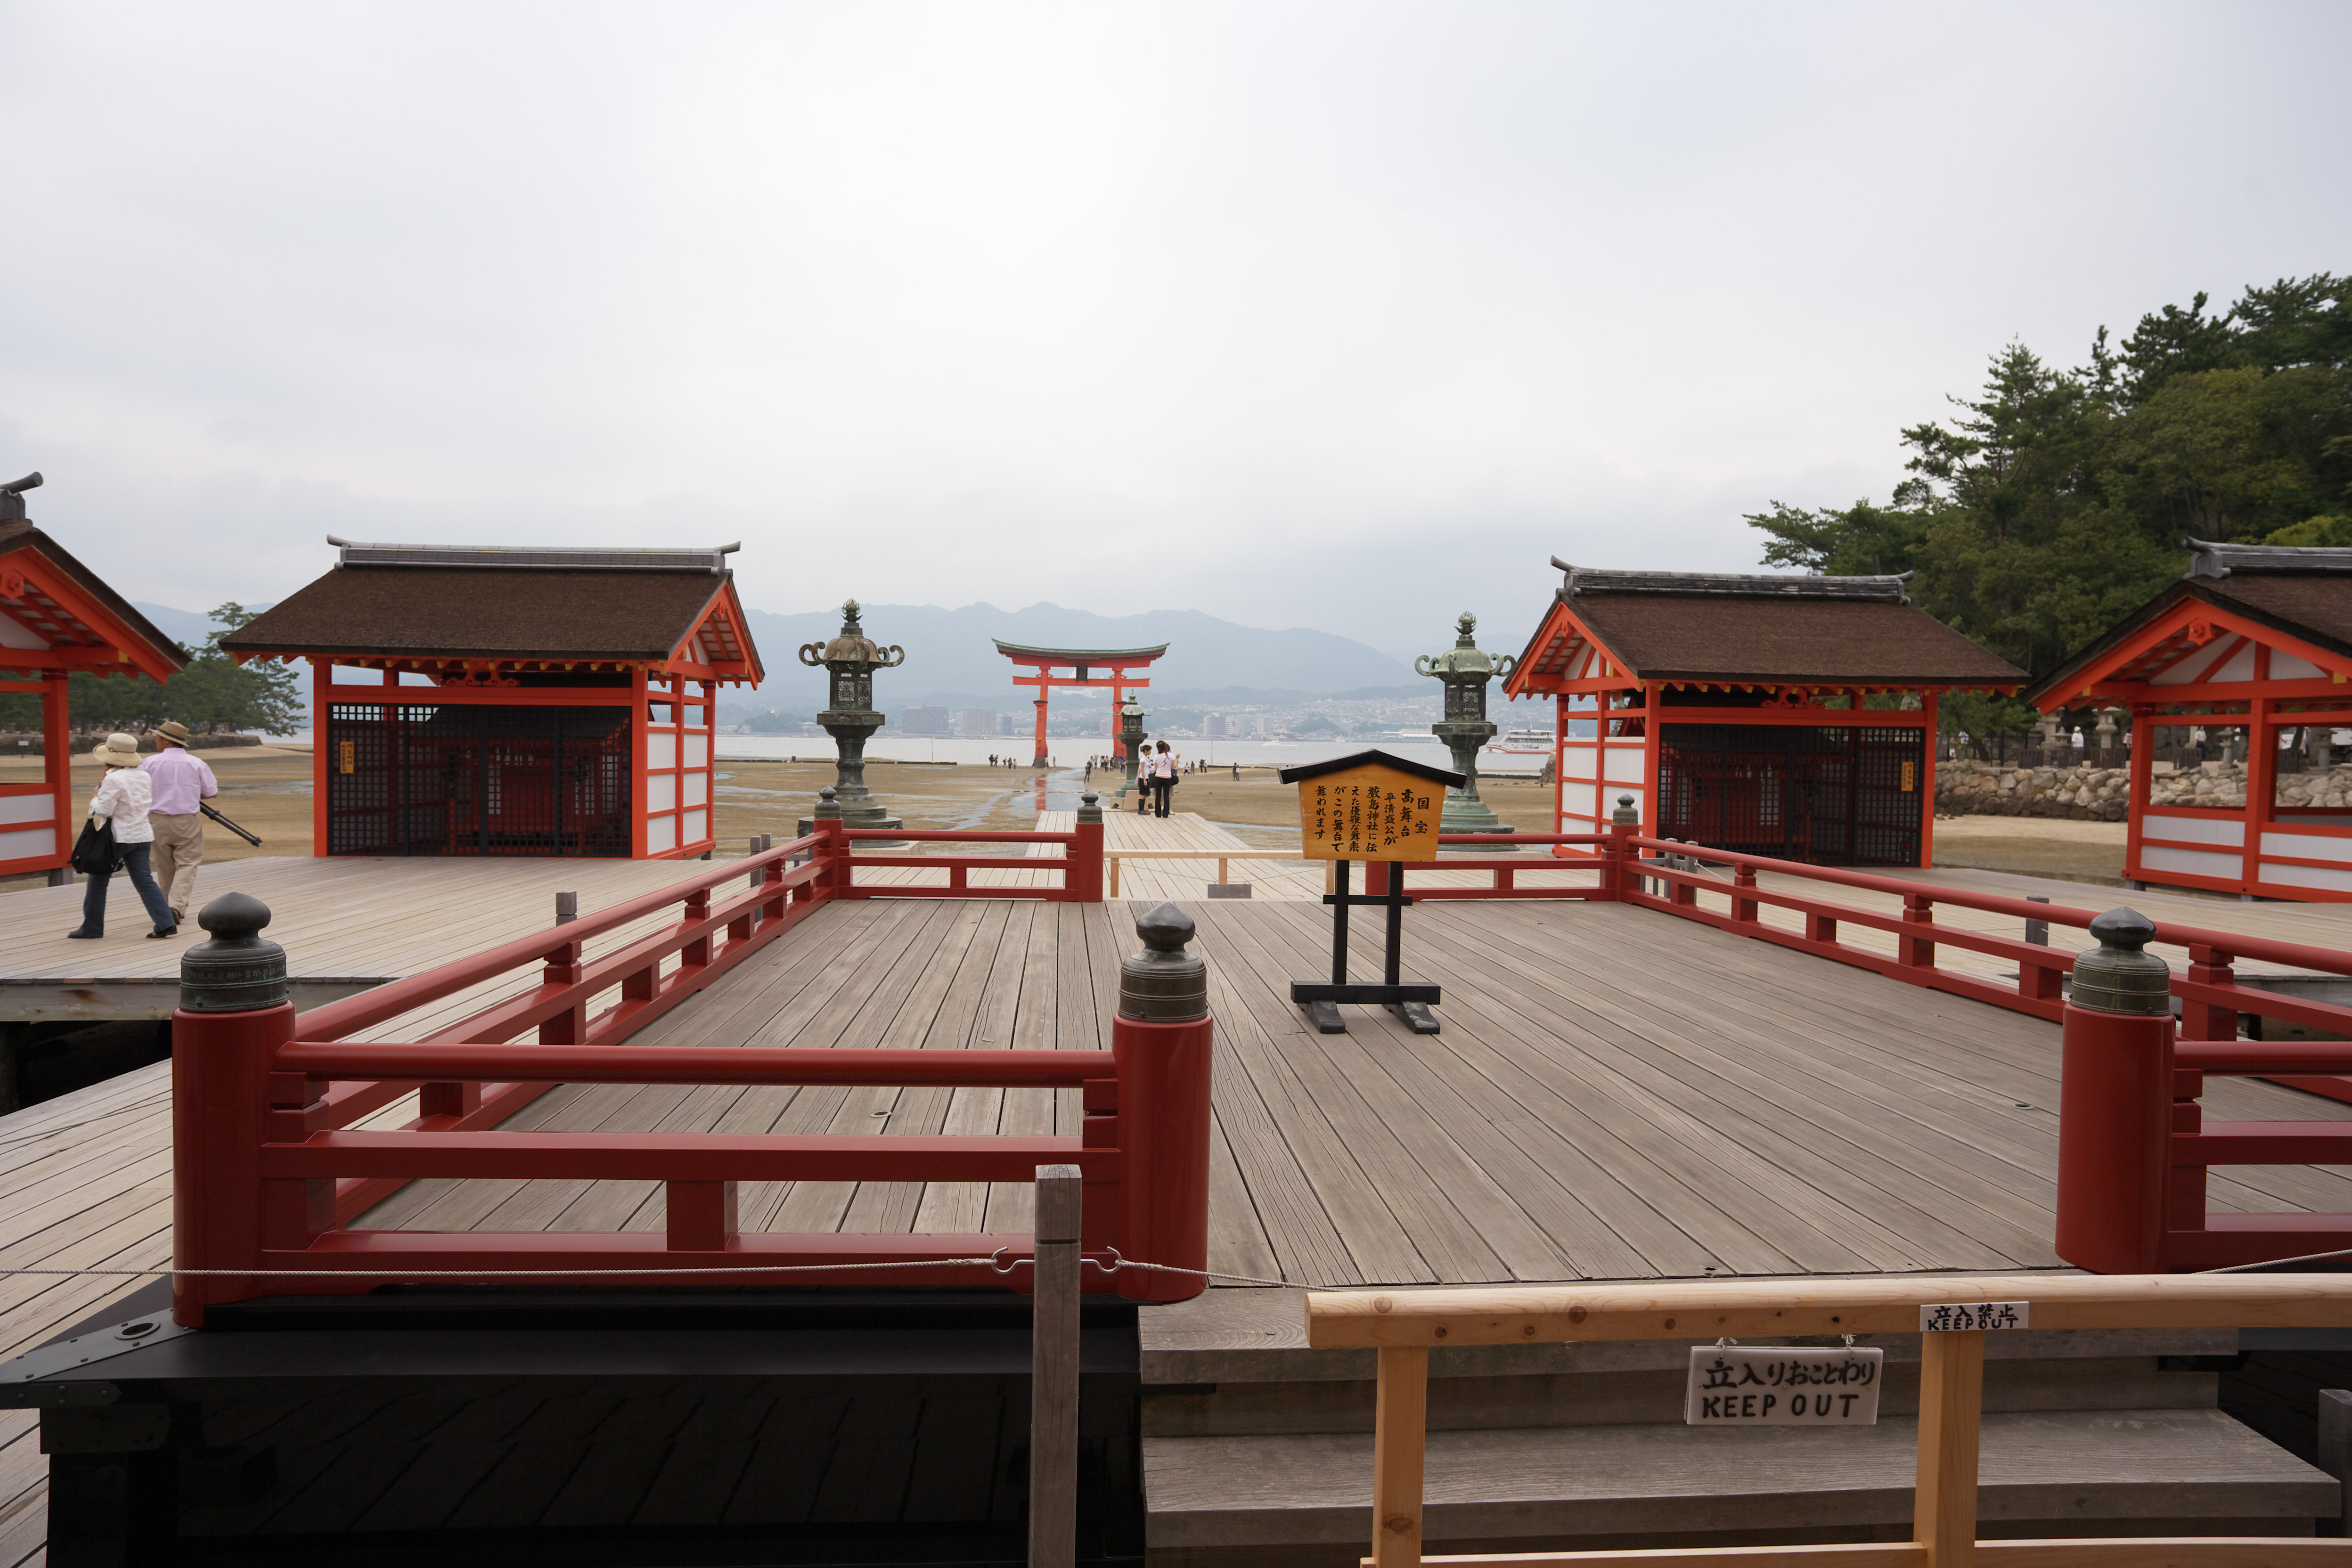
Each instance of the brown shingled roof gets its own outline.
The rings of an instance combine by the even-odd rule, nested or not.
[[[1902,604],[1834,599],[1586,592],[1561,600],[1631,674],[1640,679],[1881,686],[2010,686],[2024,683],[2028,674],[1916,607]]]
[[[32,550],[80,587],[134,635],[149,644],[155,656],[175,670],[184,668],[189,658],[174,639],[156,626],[87,567],[29,521],[16,520],[0,521],[0,556],[20,550]]]
[[[233,653],[392,657],[616,659],[666,659],[692,631],[731,577],[730,574],[631,571],[340,566],[276,605],[222,643]]]
[[[2200,600],[2334,652],[2352,657],[2352,575],[2340,571],[2303,573],[2236,571],[2225,577],[2190,576],[2171,584],[2021,695],[2035,703],[2053,694],[2076,689],[2084,672],[2185,599]]]
[[[2303,574],[2240,572],[2218,583],[2198,582],[2199,595],[2217,604],[2239,609],[2252,617],[2343,653],[2352,654],[2352,575],[2337,573]]]

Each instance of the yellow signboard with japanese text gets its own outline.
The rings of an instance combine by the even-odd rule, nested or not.
[[[1439,829],[1446,787],[1400,769],[1375,763],[1364,763],[1305,778],[1297,783],[1303,851],[1307,858],[1339,860],[1428,861],[1437,858]]]

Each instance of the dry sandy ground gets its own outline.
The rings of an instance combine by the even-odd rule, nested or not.
[[[2125,823],[2083,822],[2062,819],[1969,815],[1937,820],[1934,831],[1934,863],[1938,866],[2013,871],[2077,879],[2121,882],[2128,830]]]
[[[1076,769],[1039,775],[1031,770],[878,763],[868,765],[868,786],[911,826],[939,829],[1027,829],[1040,808],[1073,808],[1082,789],[1095,786],[1111,807],[1119,775],[1097,773],[1090,785]],[[308,750],[264,746],[202,752],[222,784],[215,807],[264,839],[253,848],[213,824],[207,826],[206,858],[215,862],[256,855],[308,856],[312,850],[310,760]],[[2032,818],[1963,816],[1936,823],[1936,864],[2086,879],[2119,879],[2125,848],[2125,825]],[[831,763],[721,761],[716,772],[716,833],[721,856],[739,854],[750,836],[763,832],[787,838],[815,806],[818,789],[835,779]],[[1270,846],[1297,832],[1296,790],[1278,783],[1272,769],[1244,769],[1238,782],[1226,770],[1180,778],[1173,804],[1231,828],[1251,842]],[[1514,780],[1484,780],[1480,793],[1506,821],[1524,831],[1542,831],[1551,800],[1549,786]],[[0,781],[39,778],[39,759],[0,759]],[[78,791],[95,789],[99,764],[79,758],[73,770]]]

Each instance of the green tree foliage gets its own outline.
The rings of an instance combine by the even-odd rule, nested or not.
[[[173,719],[198,731],[285,731],[300,722],[302,705],[296,672],[291,668],[258,662],[239,667],[218,645],[228,633],[248,623],[258,613],[229,601],[209,613],[221,628],[209,636],[201,649],[183,648],[191,657],[188,665],[166,682],[78,673],[68,677],[68,704],[76,733],[102,729],[137,732]],[[0,728],[38,731],[41,721],[37,696],[0,697]]]
[[[2186,538],[2284,543],[2352,543],[2352,279],[2322,274],[2250,289],[2229,310],[2210,314],[2207,295],[2144,316],[2118,348],[2100,327],[2087,368],[2060,371],[2018,342],[1993,355],[1980,393],[1954,400],[1956,416],[1902,429],[1908,477],[1887,505],[1807,510],[1777,501],[1747,520],[1765,534],[1764,563],[1840,575],[1916,571],[1910,593],[1929,612],[2036,675],[2046,673],[2183,572]],[[1974,730],[2022,723],[2029,713],[2013,702],[1958,700],[1946,709],[1952,721]]]

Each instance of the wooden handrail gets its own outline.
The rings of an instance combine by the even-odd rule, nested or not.
[[[1751,1563],[1777,1568],[1967,1568],[1979,1560],[2000,1568],[2270,1568],[2270,1564],[2352,1563],[2352,1540],[2207,1538],[1978,1542],[1975,1538],[1984,1331],[1924,1333],[1913,1542],[1853,1546],[1718,1548],[1430,1557],[1423,1555],[1428,1360],[1431,1349],[1466,1345],[1919,1331],[1921,1307],[1952,1303],[2026,1301],[2032,1330],[2352,1326],[2352,1275],[1956,1276],[1855,1279],[1664,1281],[1637,1284],[1490,1287],[1309,1292],[1306,1300],[1307,1342],[1315,1348],[1377,1350],[1371,1568],[1508,1563],[1525,1568],[1718,1568]]]

